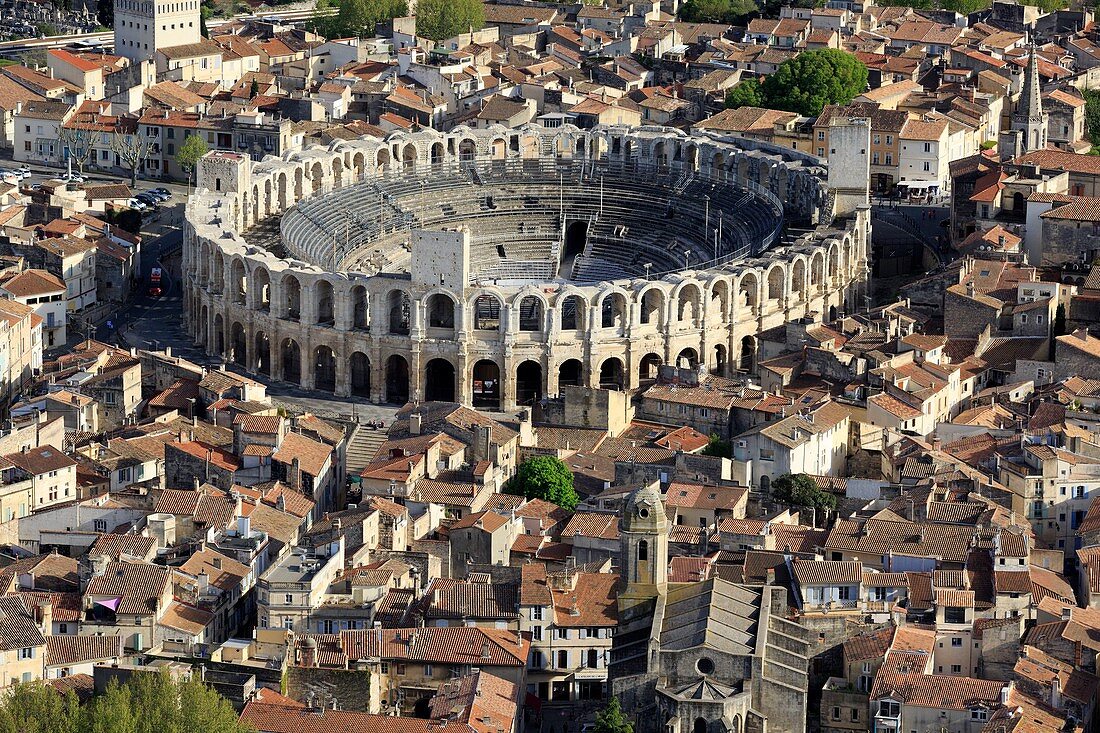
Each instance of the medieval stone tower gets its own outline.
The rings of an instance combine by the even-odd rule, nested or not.
[[[1012,130],[1022,133],[1021,150],[1024,153],[1046,148],[1048,116],[1042,109],[1040,79],[1036,53],[1034,45],[1031,50],[1028,67],[1023,80],[1022,89],[1011,123]]]
[[[628,597],[651,598],[665,591],[667,587],[668,543],[669,523],[657,484],[653,483],[632,493],[624,505],[620,523],[620,554],[625,592]]]

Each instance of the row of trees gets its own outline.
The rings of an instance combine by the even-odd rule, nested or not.
[[[817,116],[827,104],[847,104],[856,96],[866,91],[868,75],[867,67],[850,53],[836,49],[825,49],[804,52],[780,65],[776,72],[766,77],[762,83],[752,79],[741,82],[726,94],[725,105],[729,110],[747,106],[790,111],[805,116]]]
[[[190,733],[197,730],[206,733],[249,733],[249,728],[239,723],[237,714],[227,700],[199,680],[176,681],[163,669],[160,673],[138,674],[123,686],[112,682],[103,694],[96,697],[87,705],[81,706],[72,691],[63,696],[53,688],[41,682],[15,684],[0,706],[0,733]]]
[[[317,0],[315,15],[311,22],[313,30],[326,38],[349,37],[373,37],[377,24],[408,15],[409,9],[406,0]],[[481,28],[485,24],[483,3],[479,0],[418,0],[416,7],[416,35],[438,41]],[[336,7],[335,15],[330,11]]]
[[[74,167],[83,176],[85,166],[91,161],[104,135],[108,135],[107,148],[117,156],[121,165],[131,173],[131,185],[136,185],[138,171],[143,160],[147,158],[158,141],[157,137],[119,130],[109,133],[75,127],[62,127],[58,133],[58,137]],[[209,151],[205,138],[189,134],[176,152],[176,162],[187,174],[189,178],[199,159]]]

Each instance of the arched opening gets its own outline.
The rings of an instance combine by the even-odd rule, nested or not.
[[[644,293],[642,297],[639,317],[642,324],[653,324],[659,326],[663,326],[664,318],[665,301],[664,294],[661,290],[655,287],[652,287]]]
[[[477,151],[475,142],[468,139],[460,141],[459,150],[459,158],[460,162],[473,162],[476,158]]]
[[[655,353],[647,353],[641,360],[639,364],[639,377],[642,382],[652,382],[658,378],[660,366],[663,362],[661,356]]]
[[[520,302],[519,307],[519,330],[527,332],[537,332],[542,330],[543,326],[543,305],[541,300],[537,297],[529,295],[524,297]]]
[[[724,280],[719,280],[711,287],[710,301],[709,310],[714,313],[724,322],[728,320],[729,286],[728,282]]]
[[[687,285],[679,291],[677,299],[677,321],[693,326],[698,326],[700,304],[701,299],[699,289],[693,285]]]
[[[321,391],[330,392],[336,392],[336,360],[334,352],[327,346],[323,345],[317,347],[314,352],[314,388]]]
[[[312,185],[312,190],[315,194],[321,191],[323,183],[323,168],[320,162],[316,162],[312,167],[310,176]]]
[[[693,733],[708,733],[708,724],[705,718],[700,717],[695,719],[693,727]]]
[[[279,176],[277,189],[279,208],[282,211],[286,209],[288,204],[287,197],[287,182],[286,175],[283,174]]]
[[[625,323],[626,303],[622,294],[616,292],[605,296],[601,302],[601,326],[604,328],[622,328]]]
[[[257,332],[255,339],[255,350],[256,370],[261,373],[270,376],[271,372],[270,357],[270,340],[266,333],[262,332]]]
[[[391,157],[388,148],[383,147],[378,150],[376,158],[376,162],[377,170],[381,173],[388,172],[391,162]]]
[[[455,328],[455,310],[453,298],[440,292],[429,297],[427,305],[429,327],[434,328],[451,329]]]
[[[516,372],[516,400],[519,405],[530,405],[540,400],[542,396],[542,368],[539,363],[528,360],[518,365]]]
[[[299,345],[292,339],[286,339],[283,343],[281,351],[282,355],[283,377],[284,381],[300,384],[302,375],[301,352]]]
[[[558,380],[559,386],[581,386],[583,378],[583,371],[581,362],[576,359],[570,359],[559,365],[559,376]]]
[[[774,267],[768,272],[767,291],[767,297],[769,301],[781,301],[784,296],[784,273],[782,267]]]
[[[231,334],[230,343],[231,347],[230,354],[230,360],[242,367],[247,367],[247,339],[245,330],[242,324],[238,322],[234,322],[231,328]]]
[[[761,491],[766,493],[770,491],[770,477],[767,475],[761,475],[759,483]]]
[[[493,295],[481,294],[474,301],[474,329],[482,331],[497,331],[500,327],[501,303],[499,299]]]
[[[448,360],[437,358],[428,362],[425,368],[425,400],[430,401],[454,402],[456,393],[455,374],[455,368]]]
[[[353,352],[350,358],[350,371],[351,391],[354,395],[370,397],[371,375],[370,362],[368,357],[361,352]]]
[[[472,384],[473,406],[477,408],[500,410],[500,370],[498,365],[490,360],[479,360],[474,365],[472,371]]]
[[[216,314],[214,320],[214,342],[215,354],[224,357],[226,352],[225,343],[224,322],[221,314]]]
[[[444,161],[444,149],[442,143],[436,142],[431,146],[430,153],[431,165],[436,166],[441,165]]]
[[[1013,210],[1017,216],[1021,216],[1024,214],[1026,205],[1025,201],[1025,197],[1023,193],[1018,191],[1013,194]]]
[[[328,281],[323,279],[316,282],[317,321],[317,325],[322,325],[331,326],[335,324],[334,300],[333,287]]]
[[[224,266],[223,257],[220,252],[215,251],[212,255],[212,265],[213,269],[211,278],[210,289],[212,293],[219,293],[223,292],[224,286]]]
[[[294,201],[298,202],[302,201],[304,188],[303,187],[304,176],[303,171],[299,166],[294,169]]]
[[[638,542],[638,561],[648,561],[649,557],[649,551],[648,540],[643,539]]]
[[[232,297],[234,302],[241,304],[246,303],[247,289],[247,278],[244,263],[239,259],[233,259],[231,267],[231,277]]]
[[[334,158],[332,162],[332,173],[334,184],[334,188],[341,188],[343,184],[343,162],[338,158]]]
[[[582,300],[579,296],[573,295],[564,299],[560,307],[561,330],[565,331],[572,330],[577,330],[583,327],[584,319],[584,304]]]
[[[712,373],[715,375],[722,376],[725,374],[727,366],[727,350],[725,345],[721,344],[714,345],[714,357]]]
[[[299,321],[301,310],[301,287],[297,278],[292,275],[286,275],[283,280],[283,300],[284,310],[283,317],[293,321]]]
[[[387,303],[388,309],[389,333],[396,335],[408,335],[410,320],[410,302],[408,294],[399,290],[393,290],[388,295]]]
[[[759,282],[755,274],[749,273],[741,279],[739,287],[739,295],[742,307],[748,309],[754,315],[758,312],[759,292]]]
[[[491,142],[491,158],[495,161],[501,161],[506,159],[507,155],[507,142],[502,138],[497,138]]]
[[[202,305],[200,312],[200,317],[196,328],[197,332],[196,337],[196,344],[205,347],[209,339],[208,333],[209,325],[209,311],[208,306]]]
[[[829,305],[829,323],[833,322],[837,320],[838,313],[835,305]]]
[[[798,302],[805,299],[806,277],[806,263],[802,260],[797,260],[794,264],[792,271],[791,293],[793,302]]]
[[[418,155],[416,147],[410,143],[405,146],[402,152],[402,162],[405,170],[411,170],[415,169]]]
[[[353,165],[357,179],[362,179],[365,174],[365,156],[363,152],[359,151],[353,156]]]
[[[353,328],[364,331],[369,330],[369,319],[368,296],[367,289],[361,285],[357,285],[352,288],[351,295],[353,310]]]
[[[430,718],[431,699],[430,695],[421,697],[415,702],[413,712],[415,718],[424,719]]]
[[[385,400],[390,403],[403,404],[407,403],[409,398],[409,370],[407,361],[401,355],[391,355],[387,361],[385,375]]]
[[[254,282],[253,292],[254,304],[254,308],[261,311],[266,312],[270,310],[271,296],[271,289],[270,276],[266,268],[259,267],[254,270],[253,276]]]
[[[745,336],[741,342],[740,358],[738,368],[741,372],[755,372],[756,354],[756,342],[754,336]]]
[[[587,242],[588,222],[583,220],[575,220],[568,225],[566,229],[560,263],[559,277],[568,278],[572,275],[575,259],[584,252]]]
[[[615,356],[604,361],[600,368],[600,376],[599,387],[605,389],[622,390],[625,384],[624,377],[624,370],[622,361]]]
[[[689,369],[694,369],[699,363],[697,351],[693,348],[684,348],[678,355],[676,365],[678,368]]]

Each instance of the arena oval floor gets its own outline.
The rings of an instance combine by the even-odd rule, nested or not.
[[[493,410],[528,405],[568,384],[631,390],[647,385],[662,364],[693,367],[726,377],[756,371],[757,333],[802,317],[829,318],[860,304],[867,276],[869,217],[817,157],[757,142],[655,127],[528,127],[392,133],[384,139],[365,137],[259,161],[231,152],[214,151],[200,161],[198,188],[187,204],[183,264],[187,324],[197,345],[248,371],[342,396],[361,395],[379,403],[444,399]]]

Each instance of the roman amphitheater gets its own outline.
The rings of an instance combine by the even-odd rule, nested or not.
[[[200,161],[198,189],[188,202],[183,265],[186,315],[191,335],[206,351],[248,371],[340,396],[361,395],[374,401],[447,400],[490,409],[529,404],[570,384],[630,390],[646,385],[663,363],[690,366],[729,376],[756,370],[758,333],[806,315],[828,318],[861,305],[866,284],[870,219],[867,204],[867,124],[855,119],[831,129],[833,169],[809,155],[752,141],[655,127],[544,127],[432,130],[339,142],[257,162],[236,153],[212,152]]]

